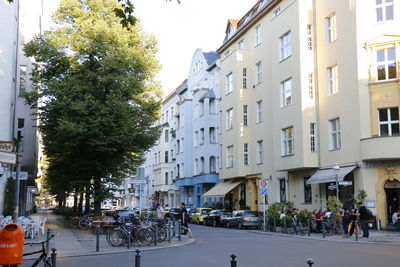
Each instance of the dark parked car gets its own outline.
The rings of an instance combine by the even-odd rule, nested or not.
[[[112,215],[117,222],[118,222],[118,218],[121,217],[137,217],[138,215],[136,211],[134,210],[115,210],[112,214]]]
[[[178,208],[172,208],[166,212],[166,216],[171,218],[180,219],[180,209]]]
[[[222,210],[213,210],[207,215],[209,216],[204,217],[204,225],[210,225],[215,226],[213,227],[224,225],[222,224],[221,223],[221,219],[229,217],[231,214],[231,212]]]
[[[188,209],[188,214],[189,218],[188,222],[191,223],[192,223],[192,217],[196,210],[196,208],[192,208]]]
[[[231,218],[228,218],[226,226],[229,228],[232,227],[237,227],[240,229],[242,229],[250,227],[254,227],[259,228],[260,226],[260,219],[259,212],[255,211],[245,210],[236,210],[238,211],[234,211]]]

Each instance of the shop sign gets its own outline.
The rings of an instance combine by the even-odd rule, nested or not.
[[[13,142],[10,142],[0,141],[0,151],[8,152],[12,152],[13,150]]]
[[[400,166],[400,161],[377,161],[375,162],[363,162],[362,166],[368,168],[384,168]]]
[[[6,152],[0,151],[0,161],[1,163],[16,164],[17,160],[17,154],[15,153]]]

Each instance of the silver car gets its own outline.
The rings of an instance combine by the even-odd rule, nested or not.
[[[237,227],[241,229],[252,227],[259,228],[260,226],[260,221],[259,212],[255,211],[245,210],[237,210],[233,212],[232,217],[228,218],[226,225],[228,228],[233,227]]]

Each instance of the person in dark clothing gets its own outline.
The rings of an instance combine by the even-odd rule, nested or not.
[[[345,209],[345,210],[342,211],[342,223],[344,234],[343,238],[348,238],[349,236],[348,227],[352,219],[351,215],[349,211]]]
[[[358,203],[359,207],[359,212],[358,210],[360,222],[363,232],[363,236],[364,238],[368,238],[369,236],[369,230],[368,226],[369,216],[367,208],[366,208],[362,202],[360,202]]]
[[[182,227],[186,228],[190,238],[194,237],[193,236],[191,230],[189,228],[188,223],[189,215],[188,217],[188,212],[185,206],[185,203],[182,202],[181,205],[180,214],[180,218]]]

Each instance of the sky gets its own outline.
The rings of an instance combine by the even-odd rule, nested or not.
[[[186,79],[189,73],[192,56],[197,48],[202,48],[203,52],[214,51],[221,45],[225,35],[225,30],[228,19],[238,19],[245,15],[257,1],[255,0],[182,0],[180,5],[174,0],[170,2],[166,2],[166,0],[132,0],[135,7],[135,14],[140,20],[144,31],[154,35],[158,41],[159,47],[159,51],[157,57],[162,65],[162,69],[158,78],[161,82],[163,91],[167,94],[179,86],[184,79]]]

